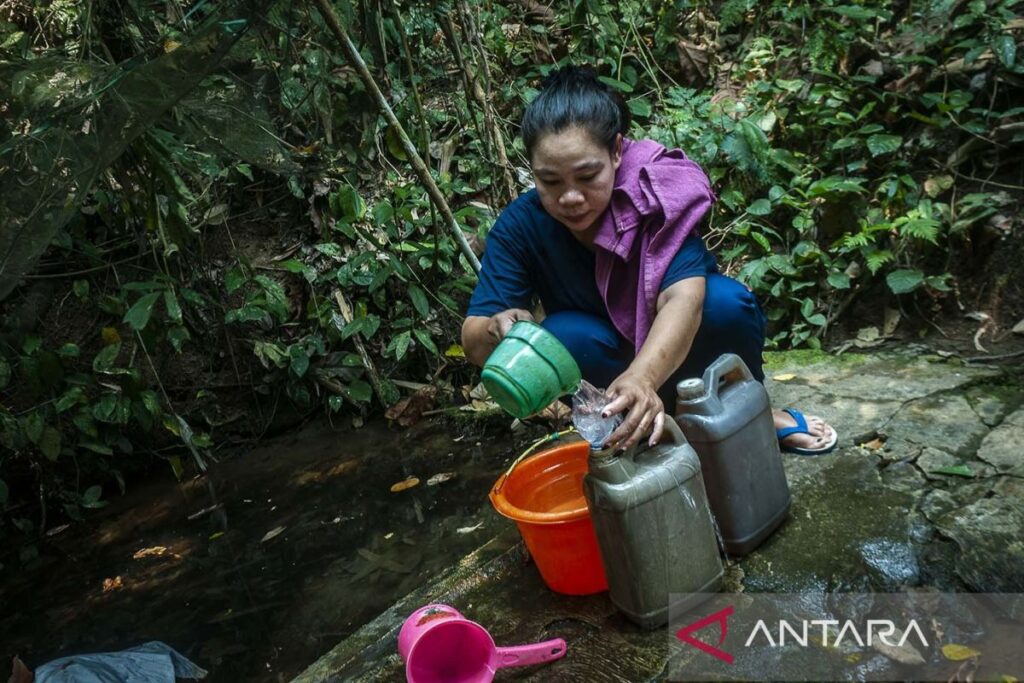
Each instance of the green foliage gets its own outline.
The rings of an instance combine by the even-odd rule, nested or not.
[[[155,454],[179,477],[190,464],[201,469],[234,429],[261,435],[282,410],[359,418],[400,398],[395,380],[428,381],[450,390],[472,379],[471,371],[442,353],[455,341],[474,278],[409,165],[406,152],[318,16],[291,3],[274,3],[262,22],[235,46],[228,61],[156,121],[69,206],[73,216],[52,242],[38,270],[60,284],[58,317],[76,311],[70,324],[18,331],[0,349],[0,507],[44,498],[75,517],[124,485],[125,474]],[[403,126],[409,131],[466,232],[482,238],[504,201],[496,150],[477,97],[468,93],[453,49],[484,94],[516,170],[529,169],[513,124],[547,72],[564,62],[588,62],[625,98],[636,122],[632,134],[680,147],[707,171],[720,198],[705,235],[724,269],[750,285],[765,304],[774,345],[815,347],[846,303],[859,295],[940,300],[956,288],[955,257],[1014,197],[972,180],[1019,156],[1021,60],[1017,53],[1016,3],[936,0],[899,7],[880,2],[604,2],[581,0],[552,5],[553,17],[527,17],[517,3],[341,3],[338,7]],[[189,43],[188,23],[170,19],[163,4],[138,4],[130,24],[114,5],[28,2],[0,39],[0,57],[17,67],[0,92],[11,107],[0,123],[0,146],[47,123],[29,117],[81,107],[80,129],[111,74]],[[20,531],[35,532],[34,524],[21,515],[9,519]],[[231,421],[225,406],[233,400],[248,419]]]

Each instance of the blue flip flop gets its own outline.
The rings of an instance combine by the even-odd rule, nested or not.
[[[838,435],[833,428],[833,437],[831,441],[821,448],[815,449],[808,449],[783,445],[782,440],[794,434],[810,434],[807,422],[804,416],[800,411],[791,408],[787,408],[783,411],[787,413],[797,422],[794,426],[783,428],[776,430],[777,438],[780,443],[780,449],[784,452],[792,453],[804,456],[812,456],[823,455],[832,452],[836,447],[838,440]]]

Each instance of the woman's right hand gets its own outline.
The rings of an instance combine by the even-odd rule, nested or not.
[[[534,319],[532,315],[528,310],[514,308],[505,310],[490,317],[487,329],[488,335],[493,338],[496,343],[501,341],[515,323],[520,320],[533,321]]]

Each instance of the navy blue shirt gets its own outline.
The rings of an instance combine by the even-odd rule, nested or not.
[[[534,295],[538,296],[547,314],[570,309],[608,318],[608,314],[596,284],[594,254],[573,237],[572,233],[544,210],[536,190],[530,190],[509,204],[501,214],[488,235],[478,283],[470,300],[467,316],[490,316],[511,308],[530,309]],[[718,273],[716,259],[707,249],[699,235],[692,233],[686,240],[672,261],[660,285],[660,292],[682,279]]]

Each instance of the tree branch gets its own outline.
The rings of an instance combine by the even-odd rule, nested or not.
[[[385,98],[349,35],[342,26],[338,17],[328,0],[317,0],[320,11],[326,23],[341,45],[349,62],[354,67],[390,126],[394,129],[417,175],[425,186],[429,196],[440,212],[466,260],[477,273],[480,269],[480,264],[456,220],[448,204],[415,147]]]

